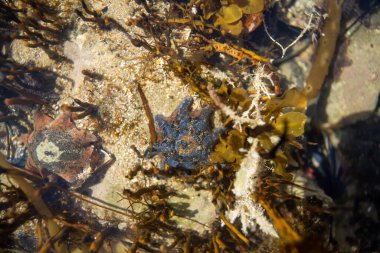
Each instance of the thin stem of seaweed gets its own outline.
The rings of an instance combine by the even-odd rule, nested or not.
[[[149,106],[148,101],[142,89],[140,84],[137,81],[137,90],[139,94],[142,101],[143,107],[144,107],[145,113],[148,119],[149,128],[150,134],[150,144],[153,145],[157,140],[157,134],[155,130],[153,114],[152,113]]]
[[[327,75],[330,68],[330,64],[334,54],[337,42],[338,36],[340,32],[340,26],[341,22],[342,12],[341,8],[344,0],[337,1],[335,0],[328,0],[328,17],[322,31],[323,36],[321,37],[319,42],[316,56],[309,74],[307,78],[304,91],[306,96],[310,99],[317,97]]]

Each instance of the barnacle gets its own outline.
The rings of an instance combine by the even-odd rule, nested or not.
[[[181,168],[190,170],[198,168],[203,165],[207,165],[208,157],[222,130],[221,128],[213,129],[211,119],[213,111],[212,107],[207,107],[199,111],[191,111],[193,100],[191,97],[186,97],[169,118],[159,115],[155,116],[155,121],[158,132],[158,142],[146,150],[145,157],[150,158],[158,154],[164,156],[162,167],[166,164],[174,168]]]

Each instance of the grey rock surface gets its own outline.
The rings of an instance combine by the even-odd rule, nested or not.
[[[333,73],[333,80],[327,84],[324,91],[322,91],[318,109],[319,119],[322,123],[326,123],[333,125],[339,122],[343,124],[351,123],[368,117],[368,112],[373,111],[376,106],[380,89],[380,72],[379,68],[380,62],[380,51],[377,49],[380,44],[380,13],[378,10],[371,18],[369,28],[359,23],[347,32],[345,40],[339,46]]]

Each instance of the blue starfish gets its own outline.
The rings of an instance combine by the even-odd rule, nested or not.
[[[158,141],[152,147],[147,149],[144,154],[145,158],[151,158],[156,155],[160,155],[164,158],[160,168],[163,169],[166,164],[173,168],[181,168],[189,170],[196,169],[208,163],[208,157],[223,128],[213,129],[211,117],[213,113],[213,109],[209,106],[202,110],[192,111],[191,109],[193,101],[192,97],[186,97],[172,114],[169,118],[161,115],[155,115],[156,128],[158,135]]]

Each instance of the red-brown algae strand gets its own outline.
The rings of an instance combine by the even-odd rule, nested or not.
[[[328,73],[330,64],[334,54],[338,37],[340,31],[341,15],[341,7],[344,1],[341,0],[337,4],[336,0],[328,0],[328,16],[322,31],[323,36],[320,39],[316,55],[311,69],[308,77],[307,78],[304,92],[308,99],[312,99],[317,97],[322,86]]]

